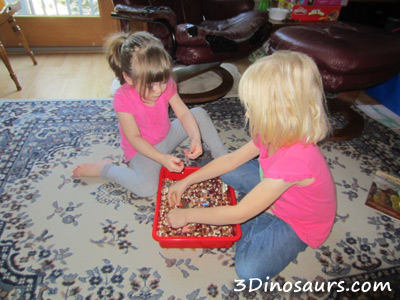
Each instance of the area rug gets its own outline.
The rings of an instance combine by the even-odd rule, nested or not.
[[[234,270],[235,245],[227,249],[164,249],[154,240],[151,235],[156,197],[139,198],[116,184],[102,179],[71,178],[72,170],[77,164],[107,157],[116,163],[122,163],[117,122],[110,99],[97,100],[81,99],[77,100],[31,101],[0,101],[0,299],[166,299],[170,300],[241,299],[399,299],[400,259],[400,222],[378,212],[364,204],[374,173],[379,169],[400,177],[400,137],[393,131],[364,115],[365,127],[363,135],[350,141],[340,142],[325,142],[320,145],[332,172],[337,187],[338,209],[333,230],[327,242],[318,249],[307,249],[275,278],[254,280],[251,290],[241,291]],[[201,105],[208,111],[224,143],[233,151],[249,140],[245,125],[244,112],[237,97],[221,99]],[[210,157],[207,148],[204,156],[192,165],[198,165]],[[380,282],[387,284],[376,291],[372,293],[373,285]],[[184,143],[175,153],[183,157]]]

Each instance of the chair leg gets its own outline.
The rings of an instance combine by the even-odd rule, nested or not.
[[[0,56],[1,58],[8,70],[11,78],[14,82],[18,91],[20,91],[22,88],[19,83],[17,78],[13,70],[9,60],[8,57],[7,53],[4,46],[3,45],[0,40]]]
[[[347,100],[343,98],[340,95],[335,98],[328,99],[328,109],[331,114],[339,113],[345,117],[347,124],[342,128],[338,128],[333,130],[333,135],[328,139],[331,141],[342,141],[352,139],[360,135],[364,128],[364,118],[351,108],[352,103]]]
[[[228,93],[232,87],[234,82],[232,75],[228,71],[221,67],[220,68],[220,63],[210,63],[208,64],[190,65],[176,71],[174,73],[177,83],[184,81],[199,75],[206,72],[211,71],[218,75],[222,80],[221,84],[217,87],[211,90],[203,92],[198,93],[188,94],[181,93],[179,94],[182,100],[186,103],[194,104],[195,103],[202,103],[210,101],[215,100],[222,97]]]
[[[16,22],[15,18],[12,16],[11,15],[9,19],[8,17],[8,21],[12,29],[15,33],[19,39],[25,49],[26,49],[27,53],[30,57],[34,65],[37,65],[37,62],[32,51],[31,50],[25,37],[23,33],[20,28]]]

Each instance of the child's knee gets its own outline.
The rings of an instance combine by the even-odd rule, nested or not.
[[[269,255],[269,253],[257,252],[249,251],[249,247],[253,247],[248,244],[244,244],[240,245],[236,244],[235,269],[238,279],[245,280],[245,282],[249,282],[250,280],[255,278],[259,279],[263,281],[268,280],[267,277],[272,278],[279,274],[283,268],[282,264],[279,263],[279,258]]]
[[[237,277],[237,279],[244,280],[246,284],[249,282],[250,278],[253,278],[254,273],[253,275],[252,269],[248,264],[244,263],[243,264],[239,261],[236,260],[235,263],[235,270]]]
[[[277,270],[274,266],[270,266],[262,265],[256,258],[253,262],[249,261],[235,261],[235,269],[238,279],[244,280],[247,286],[251,282],[255,280],[259,280],[263,282],[267,281],[279,274],[281,270]]]
[[[153,182],[146,182],[148,183],[144,183],[139,186],[138,186],[137,190],[134,191],[135,194],[140,197],[149,197],[153,196],[157,193],[158,189],[158,181],[157,183]]]
[[[201,107],[195,107],[190,110],[199,126],[200,130],[200,131],[205,130],[207,130],[207,133],[211,128],[215,129],[213,122],[209,115],[207,111]]]
[[[208,113],[201,107],[193,107],[195,108],[191,108],[190,110],[193,115],[196,119],[197,121],[197,119],[201,119],[205,117],[209,118]]]

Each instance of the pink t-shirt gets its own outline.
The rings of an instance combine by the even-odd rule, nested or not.
[[[298,143],[292,146],[281,148],[275,153],[268,158],[268,150],[258,146],[260,150],[259,162],[263,172],[263,176],[267,178],[282,179],[286,181],[299,181],[308,178],[314,178],[314,182],[306,186],[292,186],[279,197],[275,202],[273,206],[272,211],[275,215],[289,224],[297,234],[299,238],[312,248],[317,248],[325,242],[331,231],[336,214],[337,203],[335,185],[327,163],[318,146],[311,144],[305,145]]]
[[[115,112],[122,112],[132,114],[136,122],[142,137],[151,144],[155,145],[161,142],[167,135],[171,125],[170,120],[168,115],[169,101],[173,95],[177,94],[177,87],[172,78],[167,82],[167,87],[153,106],[149,106],[144,103],[135,88],[126,83],[119,88],[115,93],[113,103]],[[120,124],[119,128],[121,136],[121,147],[124,152],[125,160],[127,163],[138,152],[129,142],[124,134]]]

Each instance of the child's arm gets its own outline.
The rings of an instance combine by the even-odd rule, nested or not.
[[[239,149],[231,153],[218,157],[200,169],[181,180],[175,183],[169,187],[168,198],[169,204],[172,206],[180,203],[182,195],[187,188],[193,184],[201,182],[227,173],[235,169],[250,160],[259,155],[259,149],[254,144],[252,140]]]
[[[176,93],[169,101],[170,104],[177,118],[178,118],[184,129],[188,135],[191,142],[190,145],[190,152],[184,150],[186,156],[191,159],[194,159],[200,156],[203,152],[201,141],[201,136],[199,128],[197,123],[194,117],[188,108],[184,103],[178,94]]]
[[[128,113],[118,112],[117,115],[123,132],[130,144],[140,153],[158,162],[172,172],[180,172],[183,170],[184,166],[183,162],[178,158],[172,155],[162,153],[156,149],[156,148],[143,138],[141,136],[140,131],[136,123],[135,119],[132,115]]]
[[[270,207],[280,196],[284,192],[291,186],[297,183],[295,182],[286,182],[281,179],[277,179],[265,178],[256,186],[235,206],[224,206],[208,208],[185,208],[187,209],[178,208],[172,209],[167,216],[167,220],[170,225],[175,228],[182,227],[189,223],[197,223],[218,225],[239,224],[244,222],[264,211]]]

